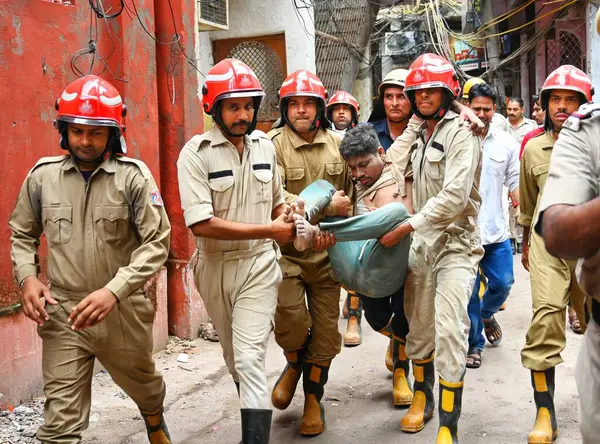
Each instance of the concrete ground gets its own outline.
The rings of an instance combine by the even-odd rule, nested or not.
[[[434,443],[437,426],[437,413],[421,433],[410,436],[399,431],[399,421],[404,411],[393,407],[391,401],[391,374],[385,369],[384,360],[387,340],[364,325],[364,341],[360,347],[345,348],[333,362],[324,400],[328,429],[320,436],[307,440],[299,435],[298,428],[303,406],[302,390],[300,386],[292,405],[285,411],[275,411],[274,416],[271,443],[347,444],[355,443]],[[491,443],[500,444],[526,443],[527,435],[534,423],[535,413],[529,372],[520,365],[520,353],[531,316],[531,301],[528,272],[523,271],[518,255],[515,259],[516,281],[508,301],[508,308],[496,317],[504,330],[504,341],[497,347],[484,350],[482,368],[467,371],[460,427],[461,444]],[[165,374],[168,389],[166,415],[174,443],[197,444],[236,444],[240,442],[239,408],[236,390],[222,360],[219,344],[201,340],[185,341],[173,340],[167,349],[156,356],[158,368]],[[146,442],[142,422],[133,403],[112,382],[106,374],[95,376],[91,425],[85,436],[84,443],[107,443],[136,444]],[[575,362],[581,338],[567,328],[567,346],[563,355],[565,362],[557,368],[556,406],[559,428],[558,444],[572,444],[581,442],[578,432],[577,417],[578,397],[574,380]],[[284,366],[284,357],[272,339],[268,349],[267,368],[271,388]],[[177,363],[179,352],[187,352],[189,359],[188,363]],[[340,319],[340,332],[345,330],[345,321]]]

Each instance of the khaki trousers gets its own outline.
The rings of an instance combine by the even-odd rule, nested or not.
[[[142,292],[135,293],[117,304],[105,319],[99,325],[77,332],[73,331],[68,321],[69,312],[88,294],[74,294],[51,287],[52,295],[60,304],[45,306],[50,318],[37,330],[43,344],[42,361],[45,400],[44,425],[37,431],[37,438],[44,443],[74,444],[81,442],[82,432],[87,428],[91,402],[91,385],[95,357],[99,360],[113,379],[143,411],[154,412],[161,410],[166,392],[163,377],[156,370],[152,355],[152,327],[155,311],[153,304]]]
[[[600,327],[592,317],[589,323],[586,331],[579,351],[576,372],[576,379],[579,396],[579,425],[582,437],[582,444],[596,444],[600,435],[600,405],[598,402],[598,393],[600,393]]]
[[[418,360],[427,359],[435,351],[436,368],[443,379],[450,382],[460,382],[464,378],[470,323],[467,308],[474,285],[479,261],[483,255],[483,251],[474,233],[464,231],[459,234],[443,234],[441,240],[433,247],[428,247],[417,232],[413,235],[408,274],[405,285],[405,308],[410,330],[406,342],[406,351],[409,358]]]
[[[273,327],[273,322],[277,301],[277,289],[283,277],[277,261],[277,253],[273,244],[269,243],[263,247],[253,250],[243,250],[205,255],[197,251],[197,263],[195,267],[195,282],[219,337],[226,365],[235,382],[239,382],[241,409],[271,409],[265,366],[265,359],[268,340]]]
[[[522,366],[535,371],[544,371],[563,362],[561,354],[566,344],[566,309],[570,297],[581,319],[585,321],[585,317],[581,312],[584,305],[585,295],[578,284],[575,275],[575,262],[566,261],[550,255],[545,248],[543,239],[532,230],[530,234],[530,244],[529,259],[533,315],[531,323],[526,336],[526,343],[521,352]]]
[[[517,243],[521,243],[523,238],[523,228],[517,223],[518,217],[520,212],[518,207],[514,207],[509,202],[508,214],[509,212],[509,231],[511,239],[516,239]]]
[[[313,254],[309,259],[300,259],[285,255],[280,261],[284,277],[283,281],[280,287],[275,322],[275,337],[278,344],[284,351],[289,352],[303,348],[306,343],[306,352],[303,359],[307,362],[316,363],[330,362],[341,350],[341,336],[338,330],[340,287],[339,281],[331,266],[326,251]]]

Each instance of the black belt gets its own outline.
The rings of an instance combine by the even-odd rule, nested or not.
[[[593,298],[592,303],[592,316],[595,322],[600,325],[600,302]]]

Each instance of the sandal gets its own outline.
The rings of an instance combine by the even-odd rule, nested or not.
[[[583,331],[580,324],[576,311],[571,307],[569,307],[568,310],[568,320],[571,330],[577,334],[583,334]]]
[[[478,348],[469,348],[469,349],[466,361],[466,366],[467,368],[476,369],[480,367],[482,363],[482,352],[483,351]]]
[[[489,319],[482,319],[484,325],[484,329],[485,335],[489,343],[494,346],[499,345],[502,340],[503,335],[502,330],[500,326],[496,320],[494,316]]]

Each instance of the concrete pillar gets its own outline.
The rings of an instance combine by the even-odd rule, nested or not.
[[[372,68],[367,68],[367,64],[363,61],[370,60],[370,48],[368,45],[362,55],[364,56],[359,69],[359,76],[355,81],[353,86],[352,93],[359,103],[361,108],[359,122],[366,122],[372,111],[372,96],[373,92],[372,79]]]
[[[194,249],[193,236],[185,225],[179,195],[176,164],[181,148],[193,135],[201,133],[203,128],[201,102],[198,95],[200,79],[197,71],[191,67],[181,52],[170,45],[156,45],[157,92],[158,96],[161,184],[165,205],[172,227],[170,256],[166,264],[168,276],[167,284],[168,294],[169,332],[180,337],[193,338],[198,336],[201,322],[207,319],[205,308],[195,287],[192,268],[190,262]],[[169,2],[154,2],[156,34],[160,41],[170,41],[173,37],[173,21],[180,35],[182,46],[190,58],[195,58],[195,45],[197,41],[196,2],[172,2],[173,16],[172,20]]]
[[[600,95],[600,37],[596,29],[595,17],[599,7],[589,2],[586,7],[587,26],[586,45],[587,73],[591,78],[596,94],[593,101],[598,103]]]

